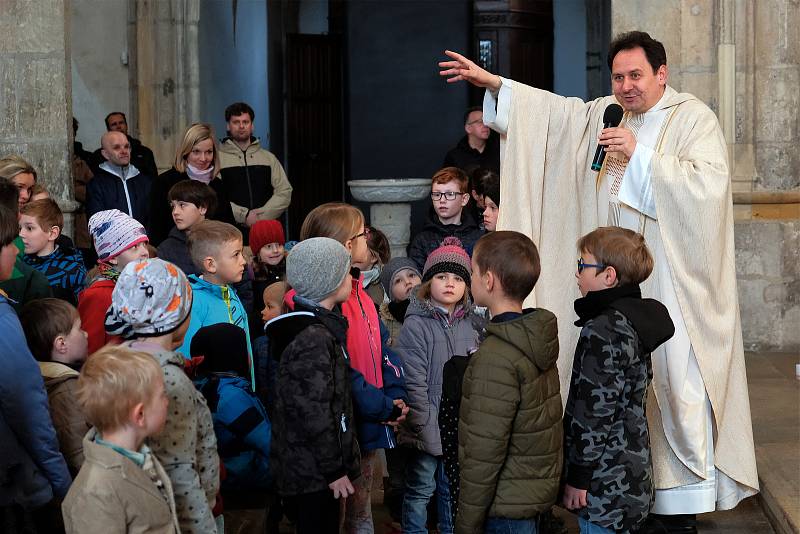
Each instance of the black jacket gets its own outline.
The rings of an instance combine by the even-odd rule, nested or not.
[[[151,243],[157,246],[167,237],[174,225],[169,204],[168,195],[170,189],[179,182],[190,179],[186,173],[181,173],[173,167],[160,175],[154,180],[151,188],[150,213],[150,224],[148,228],[148,236]],[[223,189],[221,180],[215,177],[208,185],[217,193],[217,206],[215,212],[206,216],[207,218],[224,222],[231,224],[235,224],[230,204]]]
[[[475,221],[471,212],[465,208],[462,212],[462,221],[460,225],[453,224],[444,226],[439,220],[432,206],[430,206],[426,224],[422,231],[413,237],[408,247],[408,257],[415,261],[422,273],[426,259],[431,252],[440,246],[442,241],[447,237],[454,236],[460,240],[466,252],[471,256],[473,248],[477,240],[484,234]]]
[[[152,178],[139,170],[137,174],[124,180],[120,176],[100,167],[87,186],[87,200],[86,205],[87,219],[99,211],[117,209],[129,215],[147,227],[149,223],[150,203],[150,193]],[[109,164],[107,168],[112,168],[116,172],[121,172],[118,167]],[[133,213],[129,211],[127,197],[129,197]],[[131,173],[130,165],[126,172]]]
[[[483,152],[480,152],[470,146],[466,135],[458,142],[457,146],[447,152],[443,163],[443,167],[454,166],[459,168],[469,174],[477,167],[481,167],[489,169],[499,174],[500,170],[499,135],[492,131]]]
[[[665,307],[654,299],[642,299],[639,287],[627,285],[590,293],[574,302],[579,319],[575,324],[582,327],[574,358],[569,395],[564,414],[564,476],[567,484],[587,491],[587,506],[577,512],[582,518],[621,533],[640,527],[649,511],[654,491],[646,410],[647,389],[652,376],[650,353],[674,335],[674,326]]]
[[[157,176],[158,171],[153,152],[147,147],[142,144],[140,140],[127,135],[130,146],[130,163],[138,169],[144,174],[151,177]],[[91,156],[86,162],[90,165],[91,170],[96,173],[100,165],[106,161],[102,154],[100,147]]]
[[[269,324],[265,332],[269,340],[270,356],[278,362],[273,409],[269,411],[273,419],[273,437],[270,462],[279,494],[288,496],[328,490],[328,484],[346,475],[352,480],[360,475],[360,453],[356,438],[350,381],[350,363],[344,347],[346,343],[347,320],[339,313],[316,307],[307,307],[296,301],[295,312],[281,316]]]

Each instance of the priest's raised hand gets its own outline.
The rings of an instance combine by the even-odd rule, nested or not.
[[[452,83],[464,80],[478,87],[488,88],[493,91],[498,91],[501,86],[501,81],[500,77],[489,72],[459,53],[445,49],[445,54],[451,58],[451,61],[442,61],[438,63],[441,76],[448,76],[447,82]]]

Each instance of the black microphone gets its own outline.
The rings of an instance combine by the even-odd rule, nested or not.
[[[603,117],[604,129],[618,126],[622,119],[623,115],[623,110],[619,104],[611,104],[605,109]],[[598,144],[591,166],[591,170],[598,171],[601,169],[606,153],[603,145]]]

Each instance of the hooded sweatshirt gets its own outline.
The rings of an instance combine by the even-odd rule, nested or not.
[[[590,293],[574,302],[579,319],[575,324],[582,327],[574,358],[569,395],[564,414],[565,481],[572,487],[587,490],[587,506],[577,512],[579,516],[592,523],[619,532],[627,532],[640,526],[648,514],[653,493],[651,456],[645,404],[648,386],[652,376],[650,353],[674,334],[674,326],[665,307],[655,299],[642,299],[639,287],[627,285]]]
[[[533,309],[512,320],[487,325],[485,338],[479,349],[470,359],[464,376],[458,436],[461,483],[455,532],[481,532],[486,518],[529,519],[550,508],[556,500],[562,464],[561,398],[556,363],[559,352],[556,317],[546,309]]]

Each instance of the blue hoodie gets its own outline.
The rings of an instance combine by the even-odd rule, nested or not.
[[[255,384],[253,368],[252,348],[249,333],[249,328],[246,310],[234,289],[228,285],[224,286],[213,284],[195,275],[189,275],[188,277],[193,293],[193,302],[190,323],[182,346],[176,350],[188,358],[190,354],[191,341],[196,332],[204,326],[222,323],[229,323],[243,328],[246,334],[251,373],[251,384]]]

